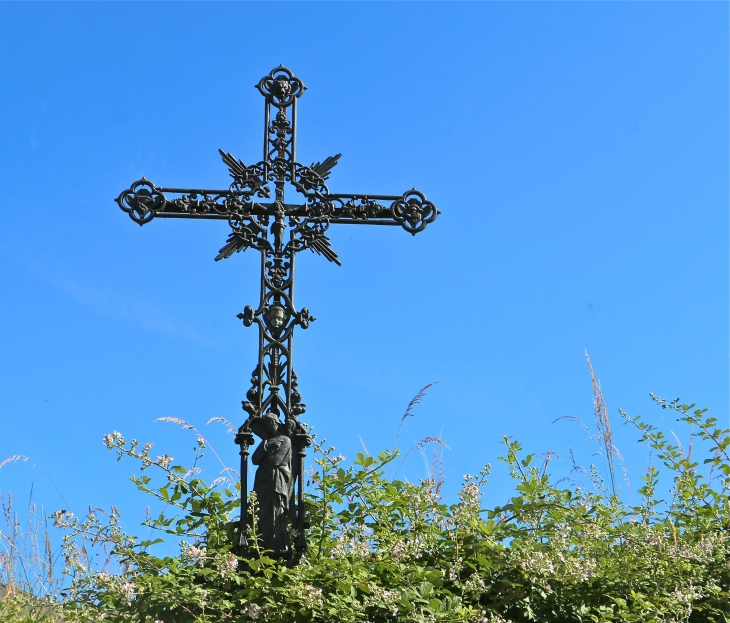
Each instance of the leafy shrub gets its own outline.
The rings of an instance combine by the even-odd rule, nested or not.
[[[730,617],[730,430],[724,430],[702,409],[653,397],[661,408],[675,411],[679,420],[693,429],[693,440],[706,452],[703,458],[692,458],[699,449],[685,451],[644,419],[623,414],[661,461],[663,468],[650,467],[644,477],[639,506],[627,505],[591,471],[592,490],[584,490],[569,481],[553,482],[545,464],[538,466],[513,438],[504,437],[504,460],[515,483],[515,493],[504,505],[483,509],[482,490],[489,473],[489,465],[477,477],[466,476],[457,503],[447,505],[440,496],[441,482],[436,478],[415,484],[389,478],[387,471],[398,452],[384,452],[375,457],[359,453],[351,466],[321,443],[315,444],[316,467],[309,474],[311,492],[307,497],[310,547],[298,565],[290,566],[255,550],[256,557],[238,559],[234,552],[238,491],[232,483],[205,483],[196,467],[206,446],[200,436],[192,469],[173,463],[170,457],[151,457],[149,444],[127,443],[118,432],[104,439],[120,458],[139,460],[141,471],[133,480],[139,490],[165,505],[164,512],[143,522],[176,547],[174,555],[156,555],[155,540],[142,540],[122,532],[117,512],[94,512],[81,519],[60,511],[54,521],[65,529],[64,549],[72,584],[64,604],[67,620],[150,623],[227,622],[462,622],[543,621],[727,622]],[[671,498],[664,504],[659,498],[660,474],[671,477]],[[614,453],[606,414],[601,434],[607,453]],[[255,521],[249,528],[248,541],[257,550]]]

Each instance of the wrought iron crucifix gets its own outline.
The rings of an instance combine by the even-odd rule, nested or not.
[[[158,187],[143,177],[118,196],[117,203],[136,222],[142,226],[155,218],[227,219],[232,231],[214,260],[218,261],[250,248],[261,252],[260,297],[257,307],[247,306],[238,316],[246,327],[256,324],[259,330],[259,354],[242,409],[249,415],[235,437],[241,454],[241,507],[239,544],[243,550],[247,547],[245,535],[250,510],[247,493],[249,448],[253,443],[253,432],[263,439],[251,460],[259,466],[255,481],[264,545],[277,555],[298,559],[306,547],[303,482],[305,450],[311,441],[299,418],[305,411],[292,363],[293,329],[298,326],[305,330],[314,319],[307,308],[297,310],[294,305],[294,273],[296,253],[308,249],[340,265],[337,253],[332,248],[326,231],[331,224],[350,224],[400,226],[413,235],[423,230],[440,212],[416,188],[399,195],[346,194],[329,192],[326,181],[341,155],[331,156],[308,167],[296,161],[297,101],[307,87],[286,68],[280,65],[255,86],[265,98],[263,160],[249,167],[229,153],[219,150],[233,180],[228,189],[219,190],[168,188]],[[302,203],[287,203],[284,198],[287,182],[304,198]]]

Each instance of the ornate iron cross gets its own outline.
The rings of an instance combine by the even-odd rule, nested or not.
[[[308,249],[340,265],[339,259],[326,234],[329,225],[337,223],[400,226],[413,235],[423,230],[440,212],[415,188],[399,196],[331,193],[325,183],[340,154],[308,166],[296,162],[297,101],[307,87],[286,68],[280,65],[255,86],[265,98],[263,160],[249,167],[229,153],[219,150],[233,180],[227,190],[186,189],[157,187],[144,177],[119,195],[116,202],[138,224],[143,225],[155,218],[227,219],[232,231],[216,258],[217,262],[249,247],[261,253],[261,286],[258,307],[246,306],[238,316],[246,327],[256,324],[259,330],[258,363],[252,374],[251,386],[242,405],[248,416],[236,435],[241,457],[241,493],[240,546],[246,547],[245,533],[249,512],[247,492],[249,447],[253,442],[252,430],[258,434],[267,413],[283,419],[282,427],[291,440],[292,455],[288,517],[298,558],[306,547],[303,487],[305,449],[311,442],[298,417],[306,410],[297,387],[298,381],[292,366],[293,328],[298,325],[305,330],[314,319],[307,308],[297,310],[294,305],[294,270],[296,253]],[[286,182],[305,198],[303,203],[285,203]],[[273,187],[274,201],[260,201],[271,198]]]

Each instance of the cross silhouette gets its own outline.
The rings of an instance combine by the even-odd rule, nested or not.
[[[261,253],[261,287],[258,307],[246,306],[238,316],[246,327],[256,324],[259,329],[258,363],[252,373],[251,386],[242,405],[248,416],[236,435],[241,457],[241,508],[239,542],[242,549],[246,547],[245,531],[249,512],[247,492],[249,447],[253,442],[252,431],[258,434],[266,413],[282,417],[292,445],[291,491],[289,513],[298,558],[306,547],[303,483],[305,448],[310,445],[310,439],[299,419],[306,407],[297,388],[298,380],[292,366],[293,328],[298,325],[305,330],[314,319],[307,308],[294,308],[294,271],[296,254],[306,248],[339,265],[339,258],[331,246],[327,231],[330,224],[350,224],[399,226],[415,236],[437,217],[440,211],[415,188],[401,195],[378,195],[331,193],[325,183],[341,154],[307,166],[296,162],[297,100],[307,88],[285,66],[278,66],[255,86],[265,98],[263,160],[249,167],[229,153],[219,150],[233,180],[227,190],[160,188],[143,178],[119,195],[116,202],[138,224],[143,225],[155,218],[227,219],[232,231],[215,260],[220,260],[251,247]],[[305,199],[302,204],[285,203],[285,187],[288,182]],[[274,201],[270,201],[273,187]]]

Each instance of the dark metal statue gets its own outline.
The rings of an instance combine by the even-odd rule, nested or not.
[[[251,457],[252,463],[258,466],[254,481],[254,490],[256,494],[258,511],[257,516],[263,549],[272,551],[277,556],[287,556],[290,552],[290,543],[287,522],[290,502],[293,498],[292,457],[292,444],[290,436],[293,432],[283,425],[275,414],[269,413],[262,418],[258,418],[251,423],[251,428],[262,440]]]
[[[259,355],[242,409],[249,415],[235,437],[241,453],[241,497],[240,542],[242,553],[247,546],[245,534],[249,518],[247,493],[249,448],[256,432],[263,440],[251,458],[258,467],[253,488],[257,492],[259,528],[265,548],[279,555],[297,559],[306,548],[303,482],[305,450],[311,441],[298,417],[305,412],[292,363],[293,330],[296,325],[305,330],[314,319],[307,308],[297,310],[294,305],[294,272],[296,252],[307,249],[341,265],[326,233],[330,224],[397,225],[414,235],[424,229],[440,212],[415,188],[401,195],[346,194],[331,193],[325,183],[341,154],[307,166],[296,161],[297,101],[307,87],[282,65],[260,80],[257,87],[266,100],[262,161],[249,166],[223,150],[219,151],[233,181],[227,190],[160,188],[143,178],[121,193],[116,202],[140,226],[156,218],[183,218],[227,220],[232,232],[214,260],[218,261],[250,248],[261,253],[261,292],[257,307],[247,306],[238,316],[246,327],[256,324],[259,330]],[[303,203],[286,203],[285,187],[288,182],[303,198]],[[294,553],[290,545],[289,532],[294,538]]]

